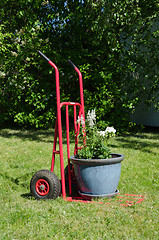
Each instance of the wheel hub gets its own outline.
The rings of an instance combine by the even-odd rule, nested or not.
[[[39,179],[36,183],[36,184],[35,188],[37,193],[42,196],[44,196],[48,194],[50,187],[49,188],[49,183],[44,179]]]
[[[45,188],[44,184],[43,186],[42,184],[40,187],[41,190],[44,190]]]

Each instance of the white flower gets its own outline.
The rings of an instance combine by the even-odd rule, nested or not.
[[[80,118],[78,115],[78,118],[77,123],[81,123],[82,125],[82,127],[85,123],[84,116],[83,118],[82,113]]]
[[[87,114],[87,120],[90,128],[91,128],[95,125],[96,121],[96,118],[95,109],[91,111],[89,110]]]
[[[105,131],[108,133],[116,133],[116,129],[113,128],[115,127],[107,127]]]
[[[106,131],[98,131],[96,132],[100,135],[98,136],[105,137],[106,133],[107,135]]]

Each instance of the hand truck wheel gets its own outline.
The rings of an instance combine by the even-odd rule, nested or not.
[[[70,163],[70,167],[71,177],[72,184],[77,184],[76,176],[75,175],[74,171],[74,167],[72,163]],[[69,180],[68,177],[68,165],[67,165],[64,170],[65,176],[65,181],[67,184]]]
[[[30,182],[30,190],[33,195],[36,199],[55,199],[60,195],[61,191],[61,185],[60,181],[56,175],[56,174],[51,171],[47,170],[40,170],[34,174]]]
[[[71,181],[72,185],[71,183],[72,191],[75,195],[76,194],[78,193],[78,188],[77,181],[74,171],[74,167],[72,163],[70,163],[71,178]],[[69,184],[68,169],[68,164],[65,168],[64,173],[65,171],[65,181],[66,191],[68,195],[69,193]]]

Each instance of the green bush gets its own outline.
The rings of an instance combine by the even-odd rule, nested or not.
[[[85,109],[95,108],[100,122],[105,125],[112,125],[119,129],[127,129],[129,125],[129,113],[134,110],[135,106],[143,99],[148,102],[156,100],[158,89],[158,79],[159,73],[157,68],[159,35],[158,28],[158,5],[155,0],[125,1],[76,1],[58,2],[53,0],[40,2],[19,0],[21,1],[16,1],[2,0],[0,4],[1,9],[0,34],[0,103],[1,107],[0,112],[0,124],[4,126],[7,122],[14,122],[21,126],[46,127],[50,126],[56,115],[56,98],[54,70],[42,59],[38,55],[37,50],[41,50],[45,54],[59,67],[60,73],[61,95],[61,101],[79,101],[79,92],[77,75],[69,67],[66,60],[69,58],[78,66],[83,74],[84,82]]]

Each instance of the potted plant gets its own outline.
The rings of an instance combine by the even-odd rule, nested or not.
[[[79,193],[84,196],[93,197],[98,197],[113,196],[118,193],[117,187],[119,182],[121,169],[121,162],[124,157],[122,154],[111,153],[109,146],[109,138],[116,134],[116,130],[112,127],[108,127],[103,131],[99,131],[97,127],[95,110],[89,111],[88,112],[86,121],[82,118],[77,120],[82,124],[82,129],[81,133],[85,143],[85,146],[78,150],[78,154],[71,157],[70,156],[70,160],[74,166],[74,170],[77,181],[79,188]]]

